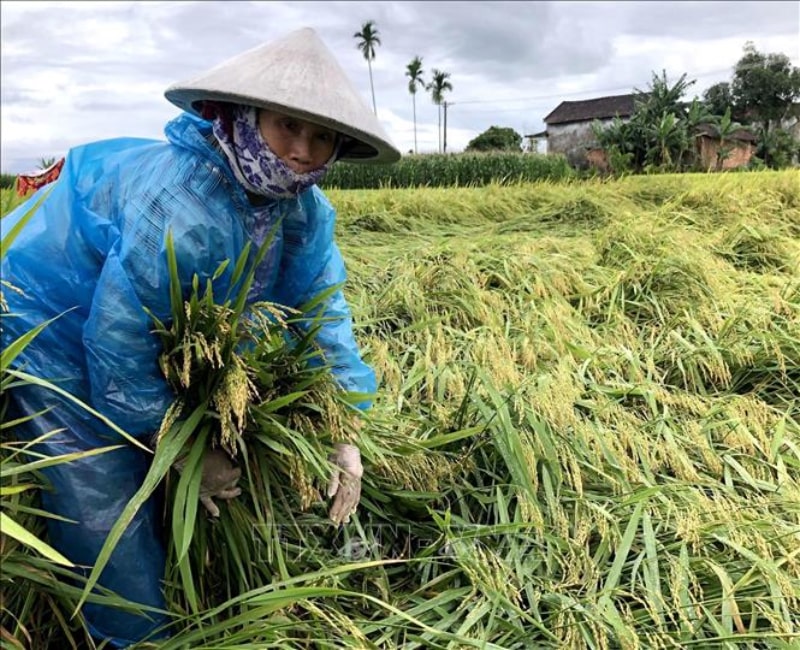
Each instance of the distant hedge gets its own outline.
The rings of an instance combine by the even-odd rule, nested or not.
[[[404,188],[424,186],[439,187],[462,186],[480,186],[492,183],[516,183],[521,181],[562,180],[573,176],[574,172],[564,156],[524,153],[478,153],[407,155],[395,164],[372,164],[340,162],[332,167],[320,185],[324,188],[355,189],[375,189],[383,187]]]
[[[0,176],[0,189],[13,189],[15,186],[16,175],[3,173]]]

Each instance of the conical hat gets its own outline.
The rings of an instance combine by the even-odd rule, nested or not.
[[[203,100],[210,100],[250,105],[277,111],[330,128],[355,140],[345,151],[341,159],[387,163],[397,161],[401,156],[374,114],[361,97],[332,54],[312,28],[305,28],[293,32],[278,40],[249,50],[191,79],[174,84],[165,91],[166,98],[183,110],[200,115]]]

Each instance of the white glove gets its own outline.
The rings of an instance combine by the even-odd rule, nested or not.
[[[361,490],[361,481],[363,470],[359,449],[351,444],[339,443],[334,445],[335,452],[328,459],[336,465],[327,491],[328,497],[335,497],[329,513],[329,518],[336,524],[349,522],[351,515],[355,513],[360,500]]]
[[[216,497],[227,501],[241,495],[241,488],[236,486],[241,474],[241,469],[234,465],[227,453],[220,449],[215,448],[205,451],[202,463],[202,474],[199,498],[212,517],[219,517],[220,512],[218,507],[211,498]],[[178,471],[182,472],[186,459],[182,459],[174,464]]]

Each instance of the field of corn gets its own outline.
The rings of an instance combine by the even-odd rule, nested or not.
[[[453,188],[328,190],[339,217],[337,235],[350,273],[346,290],[364,352],[379,374],[380,392],[361,432],[365,472],[362,505],[353,521],[338,530],[328,523],[314,472],[292,464],[286,449],[301,442],[285,432],[335,429],[323,411],[281,420],[284,434],[249,470],[243,497],[225,505],[218,524],[200,515],[173,519],[166,593],[175,621],[172,639],[140,646],[166,649],[357,648],[796,648],[800,642],[800,176],[797,171],[634,177],[611,181],[545,182]],[[71,617],[83,590],[65,581],[67,569],[40,554],[30,538],[2,534],[2,640],[3,648],[92,647],[79,616]],[[41,461],[26,456],[13,441],[13,423],[2,424],[2,512],[30,534],[46,537],[36,499]],[[278,398],[265,413],[277,413],[290,397]],[[311,466],[311,444],[295,451]],[[4,388],[20,378],[3,376]],[[14,202],[4,194],[3,212]]]
[[[323,180],[321,187],[343,189],[414,188],[423,186],[448,187],[482,186],[490,183],[501,184],[517,184],[521,182],[560,181],[575,177],[576,173],[563,155],[504,152],[470,152],[472,153],[407,155],[394,164],[375,164],[341,163],[333,166]]]

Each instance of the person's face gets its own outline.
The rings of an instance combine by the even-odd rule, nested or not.
[[[277,112],[261,109],[259,116],[259,126],[262,137],[273,152],[296,173],[307,173],[324,165],[333,154],[337,134],[333,130]]]

